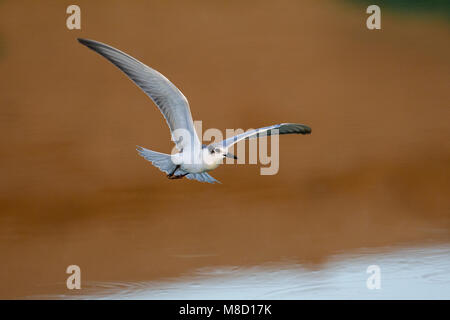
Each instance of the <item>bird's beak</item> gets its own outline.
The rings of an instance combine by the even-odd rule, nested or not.
[[[235,154],[230,153],[226,153],[225,156],[229,158],[236,159],[238,159],[237,156],[233,155]]]

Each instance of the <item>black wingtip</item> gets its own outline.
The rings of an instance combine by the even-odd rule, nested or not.
[[[296,125],[298,130],[296,133],[303,134],[311,134],[312,131],[310,127],[306,125],[302,124],[298,124]]]

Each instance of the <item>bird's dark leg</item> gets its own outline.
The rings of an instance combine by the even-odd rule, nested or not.
[[[175,172],[180,168],[180,165],[177,165],[173,171],[171,173],[167,174],[167,176],[169,179],[173,179],[171,178],[173,177]]]

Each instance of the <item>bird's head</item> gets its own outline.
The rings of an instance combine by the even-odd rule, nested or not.
[[[221,163],[225,157],[236,159],[238,158],[233,154],[228,152],[228,148],[216,145],[209,145],[204,148],[204,159],[206,163],[213,165],[217,165]]]

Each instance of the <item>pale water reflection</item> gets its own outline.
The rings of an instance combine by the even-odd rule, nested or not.
[[[193,274],[164,281],[135,283],[90,283],[92,294],[83,298],[114,299],[450,299],[450,245],[442,245],[431,247],[390,249],[383,252],[360,251],[352,255],[336,255],[329,262],[319,269],[309,269],[295,263],[275,264],[253,267],[244,267],[202,268]],[[366,272],[368,265],[378,265],[381,270],[381,289],[367,289],[366,281],[370,275]],[[66,295],[59,298],[68,298]]]

